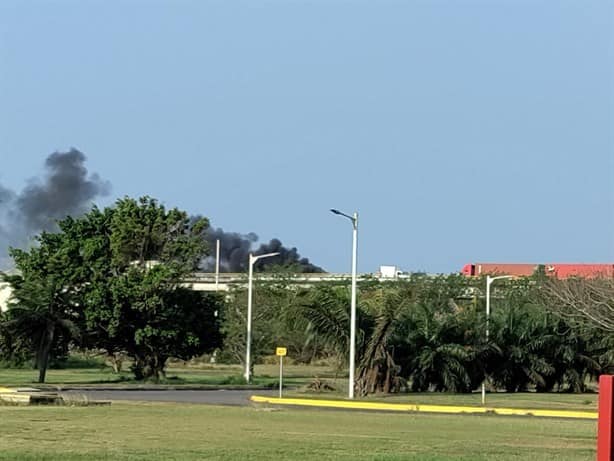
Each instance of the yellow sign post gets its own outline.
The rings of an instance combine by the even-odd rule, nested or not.
[[[280,365],[279,386],[279,398],[282,398],[282,393],[283,365],[283,358],[287,353],[287,349],[284,347],[277,347],[276,350],[276,355],[279,356],[280,360]]]

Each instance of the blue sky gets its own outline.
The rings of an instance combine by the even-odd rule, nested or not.
[[[88,155],[87,167],[112,183],[112,194],[99,202],[104,205],[121,196],[152,195],[166,204],[209,216],[213,225],[228,231],[257,233],[262,241],[277,237],[331,272],[350,270],[351,223],[329,213],[329,207],[359,213],[359,272],[372,272],[381,264],[395,264],[408,271],[455,272],[466,262],[614,262],[614,3],[608,0],[560,1],[545,0],[315,1],[33,1],[3,0],[0,6],[0,184],[19,191],[29,178],[40,175],[46,155],[74,147]]]

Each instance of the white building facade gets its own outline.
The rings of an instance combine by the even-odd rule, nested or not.
[[[9,297],[10,299],[11,292],[9,284],[4,282],[0,282],[0,311],[4,312],[5,311],[6,311],[8,307],[7,308]]]

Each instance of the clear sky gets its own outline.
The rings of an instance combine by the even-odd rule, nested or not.
[[[329,207],[359,213],[359,272],[373,272],[383,263],[409,270],[452,273],[468,262],[614,262],[614,3],[610,0],[390,0],[108,1],[38,1],[4,0],[0,2],[0,184],[20,191],[30,177],[41,175],[48,154],[74,147],[88,155],[87,167],[113,185],[102,206],[121,196],[151,195],[172,206],[208,216],[214,226],[241,233],[256,232],[262,241],[276,237],[331,272],[350,270],[351,222],[328,212]]]

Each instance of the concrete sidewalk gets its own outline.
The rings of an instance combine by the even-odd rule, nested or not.
[[[598,419],[598,412],[536,409],[525,409],[503,408],[483,407],[409,404],[387,403],[341,400],[330,400],[285,398],[258,396],[252,396],[251,401],[255,403],[279,405],[347,409],[382,411],[410,412],[461,414],[485,414],[563,418],[588,419]]]

